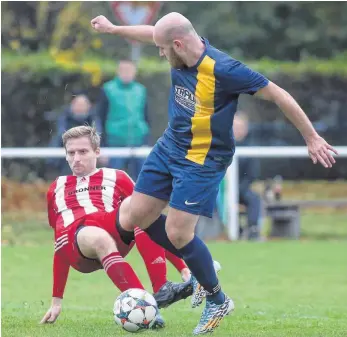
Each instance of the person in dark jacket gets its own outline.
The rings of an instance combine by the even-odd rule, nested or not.
[[[262,201],[260,197],[251,187],[252,183],[258,178],[260,171],[259,161],[257,158],[247,157],[238,157],[239,203],[246,207],[247,223],[246,236],[250,239],[256,240],[260,238],[260,229],[262,213]],[[235,116],[233,124],[233,130],[236,146],[249,146],[254,145],[249,130],[248,116],[242,112],[238,112]],[[217,210],[220,220],[224,223],[227,221],[226,216],[225,183],[224,179],[220,186],[220,191],[217,198]],[[243,234],[243,227],[240,234]]]
[[[239,160],[239,203],[246,206],[248,230],[248,239],[258,239],[260,234],[260,226],[262,203],[261,198],[251,187],[252,183],[258,178],[260,171],[259,161],[257,158],[247,157],[240,157]],[[247,114],[240,112],[235,115],[233,126],[234,137],[237,146],[253,146],[251,137],[249,133],[249,126]]]

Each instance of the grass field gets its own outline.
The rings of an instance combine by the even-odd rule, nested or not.
[[[235,313],[227,318],[215,333],[216,336],[340,336],[347,337],[347,257],[346,242],[341,240],[319,241],[301,240],[303,241],[282,241],[259,243],[240,242],[236,243],[209,243],[214,258],[221,262],[223,268],[220,277],[223,288],[234,300],[236,307]],[[103,271],[88,275],[83,275],[74,271],[70,273],[63,306],[63,312],[55,325],[41,326],[37,324],[50,305],[52,257],[53,245],[49,243],[52,233],[34,225],[25,229],[20,226],[15,226],[12,233],[14,245],[2,246],[2,336],[20,337],[101,336],[105,337],[130,335],[115,325],[112,315],[113,304],[118,292]],[[190,336],[199,319],[202,308],[191,310],[188,299],[162,311],[168,327],[159,332],[147,331],[140,334],[160,336]],[[128,259],[146,285],[149,286],[149,280],[142,262],[135,248]],[[179,281],[179,275],[170,266],[169,273],[170,278]],[[3,237],[10,235],[4,228]],[[341,219],[340,228],[344,227]]]

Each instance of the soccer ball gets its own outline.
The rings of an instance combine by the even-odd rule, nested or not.
[[[156,301],[152,295],[145,290],[139,289],[128,289],[119,295],[114,304],[114,316],[115,322],[128,332],[136,332],[142,329],[147,329],[151,328],[155,321],[158,313],[159,313]]]

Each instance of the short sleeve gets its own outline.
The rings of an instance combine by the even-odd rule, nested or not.
[[[129,196],[133,193],[135,183],[134,182],[127,173],[121,170],[116,170],[117,173],[116,184],[119,189],[122,193],[123,197],[125,198]]]
[[[217,69],[217,74],[222,85],[224,90],[225,90],[230,94],[248,94],[252,95],[262,88],[268,85],[269,81],[266,77],[259,73],[251,69],[244,64],[234,59],[230,58],[230,60],[226,61],[219,65],[219,69]]]

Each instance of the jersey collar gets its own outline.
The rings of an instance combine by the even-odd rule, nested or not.
[[[190,71],[196,71],[196,70],[201,63],[205,56],[206,56],[208,47],[209,47],[209,42],[206,38],[202,37],[200,37],[201,41],[205,44],[205,48],[204,51],[200,57],[198,61],[194,66],[185,68],[185,70]]]

